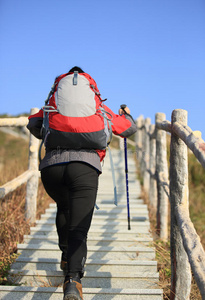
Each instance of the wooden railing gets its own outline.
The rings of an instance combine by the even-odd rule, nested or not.
[[[38,151],[39,141],[34,136],[30,134],[29,141],[29,153],[28,170],[19,176],[0,187],[0,200],[4,197],[9,193],[13,191],[21,185],[27,182],[26,191],[26,197],[25,216],[27,220],[28,220],[30,224],[35,222],[36,218],[36,206],[38,187],[39,174],[38,167]],[[17,118],[0,118],[0,127],[22,127],[28,124],[28,117],[21,117]],[[38,109],[36,108],[31,109],[31,114],[37,113]]]
[[[151,207],[156,210],[157,226],[157,231],[161,239],[168,240],[168,200],[170,204],[171,211],[170,216],[171,221],[170,228],[171,268],[172,275],[171,278],[171,299],[189,299],[191,287],[191,269],[193,273],[203,299],[205,299],[205,253],[198,236],[189,216],[188,181],[188,164],[187,145],[205,169],[205,152],[199,148],[205,142],[199,137],[195,136],[194,132],[187,126],[187,112],[181,109],[172,111],[172,118],[171,122],[166,120],[165,114],[161,113],[157,113],[155,117],[155,125],[152,126],[149,118],[144,119],[141,115],[136,121],[138,129],[136,136],[136,153],[143,179],[144,188],[147,193]],[[168,172],[167,149],[167,132],[171,134],[170,150],[169,175]]]

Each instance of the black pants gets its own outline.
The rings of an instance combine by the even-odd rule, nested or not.
[[[83,277],[84,266],[87,255],[87,234],[90,227],[95,203],[97,194],[98,182],[98,173],[93,167],[85,163],[79,162],[69,162],[71,163],[50,166],[41,170],[41,178],[46,191],[49,195],[57,204],[56,224],[59,241],[59,246],[62,252],[62,260],[67,261],[68,265],[68,275],[78,272]]]

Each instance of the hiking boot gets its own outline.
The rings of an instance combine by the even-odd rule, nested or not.
[[[82,289],[82,285],[79,278],[69,278],[64,284],[63,288],[64,296],[63,300],[83,300]]]

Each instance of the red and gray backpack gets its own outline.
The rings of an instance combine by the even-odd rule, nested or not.
[[[104,150],[107,146],[111,138],[112,133],[111,124],[112,116],[103,109],[103,101],[101,97],[95,81],[86,73],[79,73],[76,71],[61,75],[57,77],[45,102],[45,106],[42,108],[43,112],[43,117],[42,134],[44,143],[48,148],[53,149],[59,148],[66,149],[89,149]]]

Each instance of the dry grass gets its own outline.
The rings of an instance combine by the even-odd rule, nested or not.
[[[11,263],[14,262],[17,257],[17,244],[23,242],[23,238],[25,234],[29,234],[30,230],[30,226],[25,219],[25,185],[23,185],[14,192],[6,196],[1,203],[0,216],[0,273],[0,284],[10,284],[7,280],[7,275],[10,268]],[[37,219],[39,219],[41,214],[45,212],[45,210],[52,201],[45,192],[41,182],[39,182],[39,187],[37,209]]]
[[[156,217],[156,211],[150,205],[148,201],[148,198],[142,187],[142,189],[141,198],[144,199],[145,203],[148,205],[150,222],[151,226],[150,226],[154,241],[154,246],[156,250],[156,259],[158,263],[159,281],[159,288],[163,289],[163,299],[167,300],[170,299],[171,287],[171,270],[170,247],[170,242],[165,242],[159,239],[156,228],[157,228]],[[192,282],[191,289],[190,300],[197,300],[201,299],[201,295],[195,280],[193,276],[192,277]],[[201,238],[203,246],[205,242],[204,236],[204,232],[199,230],[202,233]],[[193,198],[193,191],[194,193],[193,189],[191,194]],[[197,207],[196,210],[198,209]]]
[[[11,263],[14,262],[17,256],[17,244],[23,242],[23,238],[25,234],[29,234],[29,225],[25,219],[25,203],[26,185],[23,185],[13,192],[9,194],[0,201],[0,284],[3,285],[11,284],[7,278]],[[25,141],[0,132],[0,155],[1,159],[0,164],[0,185],[1,185],[13,179],[27,170],[28,164],[28,142]],[[47,195],[42,185],[41,181],[39,181],[39,187],[37,205],[37,220],[52,201]]]

